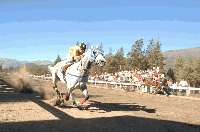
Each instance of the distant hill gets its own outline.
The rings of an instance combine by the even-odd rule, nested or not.
[[[190,56],[193,57],[200,57],[200,47],[198,47],[196,48],[183,49],[177,50],[172,50],[164,52],[162,52],[163,56],[167,58],[165,61],[166,65],[165,66],[166,69],[171,68],[173,68],[174,59],[178,57],[179,55],[183,57],[187,61]],[[54,63],[48,60],[29,61],[19,61],[15,59],[0,58],[0,64],[2,64],[2,68],[4,69],[9,67],[10,66],[15,67],[19,67],[21,65],[25,64],[30,65],[34,64],[39,65],[43,65],[43,66],[47,65],[51,65]]]
[[[29,65],[33,64],[40,65],[50,65],[54,63],[48,60],[44,60],[32,61],[19,61],[15,59],[0,58],[0,64],[2,64],[2,68],[4,69],[10,67],[15,67],[13,68],[18,67],[21,65],[25,64]]]
[[[200,47],[198,47],[196,48],[183,49],[177,50],[171,50],[164,52],[162,52],[163,56],[167,58],[165,61],[166,65],[165,67],[166,69],[171,68],[173,68],[174,59],[178,57],[178,56],[182,56],[185,60],[188,60],[190,56],[191,57],[196,57],[200,58]]]

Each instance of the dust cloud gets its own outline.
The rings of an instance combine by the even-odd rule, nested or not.
[[[45,80],[39,80],[33,79],[33,78],[29,76],[29,74],[26,69],[26,67],[25,65],[22,67],[16,72],[11,75],[10,75],[5,78],[4,76],[4,80],[17,89],[22,93],[27,93],[31,94],[32,93],[36,93],[40,95],[40,98],[45,100],[48,99],[52,99],[55,95],[54,90],[52,93],[52,88],[47,89],[49,88],[44,89],[44,86],[46,82],[43,81]]]

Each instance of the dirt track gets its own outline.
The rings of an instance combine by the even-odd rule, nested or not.
[[[103,87],[88,87],[90,98],[84,105],[82,110],[72,106],[72,101],[67,102],[68,106],[61,108],[52,106],[53,97],[55,97],[55,93],[53,89],[50,81],[39,80],[35,79],[31,81],[33,89],[37,89],[39,88],[45,90],[47,100],[41,100],[37,93],[31,94],[22,94],[16,89],[12,92],[2,92],[12,90],[14,89],[5,89],[14,87],[7,83],[10,79],[6,77],[0,79],[0,85],[4,85],[0,90],[0,131],[73,131],[164,131],[194,131],[200,131],[200,104],[199,106],[200,98],[194,98],[180,97],[172,96],[168,97],[161,95],[155,95],[132,92],[126,92],[121,89],[111,89]],[[80,100],[84,97],[80,90],[74,90],[74,95],[76,100]],[[60,90],[64,92],[65,88],[65,84],[59,84]]]

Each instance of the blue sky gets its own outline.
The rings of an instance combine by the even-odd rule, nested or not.
[[[200,0],[148,0],[108,0],[39,0],[0,0],[0,58],[5,58],[30,61],[41,60],[47,60],[54,61],[59,54],[61,59],[65,59],[69,47],[75,45],[77,41],[88,43],[95,45],[103,44],[105,55],[109,50],[110,46],[115,54],[120,47],[123,47],[126,53],[130,51],[133,43],[139,39],[143,39],[146,46],[152,38],[155,40],[159,39],[162,45],[161,50],[164,51],[188,48],[200,47],[200,19],[199,15],[200,11]]]

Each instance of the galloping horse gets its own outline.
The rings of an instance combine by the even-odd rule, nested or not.
[[[63,75],[61,71],[62,67],[65,62],[66,61],[62,61],[58,63],[53,67],[49,67],[50,70],[52,74],[53,87],[57,94],[57,98],[59,99],[61,98],[60,93],[56,85],[58,80],[60,79],[61,81],[62,82],[67,84],[67,89],[65,101],[69,100],[69,96],[72,99],[73,103],[73,105],[83,104],[85,101],[89,99],[89,97],[86,84],[88,82],[88,78],[89,70],[91,67],[93,63],[94,63],[102,67],[103,66],[105,65],[106,61],[102,54],[98,48],[98,46],[95,47],[91,46],[87,51],[85,54],[86,55],[82,57],[80,61],[73,64],[67,68],[65,76],[65,80],[63,79]],[[85,96],[85,99],[80,102],[75,102],[75,100],[72,96],[72,91],[78,88],[82,91]]]
[[[145,82],[144,86],[154,86],[155,88],[154,93],[155,95],[158,91],[162,91],[166,96],[169,96],[165,90],[163,89],[163,85],[161,79],[159,78],[156,80],[155,80],[152,78],[147,78],[143,81]]]

